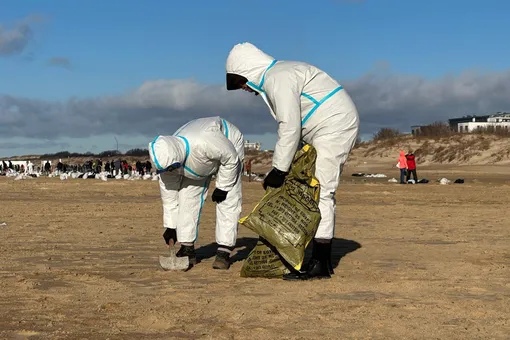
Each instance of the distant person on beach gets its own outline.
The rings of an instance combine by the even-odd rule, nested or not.
[[[416,169],[416,161],[414,153],[410,150],[405,156],[406,157],[407,165],[407,174],[406,181],[407,183],[410,179],[411,175],[412,175],[414,182],[417,183],[418,181]]]
[[[400,184],[406,184],[407,168],[407,160],[404,151],[400,151],[400,153],[397,164],[397,168],[399,168],[400,172]]]

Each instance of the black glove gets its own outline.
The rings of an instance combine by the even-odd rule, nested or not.
[[[166,244],[169,245],[170,245],[170,240],[173,240],[173,244],[175,244],[177,242],[177,238],[176,229],[166,228],[164,233],[163,236],[164,239]]]
[[[267,187],[279,188],[283,185],[285,178],[288,174],[288,172],[286,172],[273,168],[265,178],[263,184],[265,191]]]
[[[212,201],[218,203],[219,203],[223,202],[226,198],[228,192],[226,191],[221,190],[217,188],[216,188],[213,193],[212,196]]]

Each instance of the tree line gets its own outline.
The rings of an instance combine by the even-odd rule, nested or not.
[[[449,137],[454,135],[465,134],[452,130],[448,123],[442,122],[435,122],[428,125],[421,126],[418,132],[414,137],[418,138],[422,137],[433,138],[438,138]],[[478,128],[469,133],[474,134],[494,135],[502,137],[510,137],[510,130],[507,128],[499,126],[488,126]],[[373,141],[389,140],[403,136],[404,134],[397,129],[393,128],[382,128],[374,134]]]
[[[148,157],[149,155],[148,149],[134,148],[136,149],[131,149],[123,153],[117,150],[108,150],[97,153],[88,152],[82,153],[76,152],[62,151],[54,153],[50,153],[44,154],[39,156],[40,159],[65,158],[79,158],[77,157],[86,158],[103,158],[119,156],[118,157],[124,156],[141,157]]]

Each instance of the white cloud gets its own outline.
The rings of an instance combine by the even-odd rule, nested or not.
[[[72,98],[64,102],[50,102],[0,94],[0,137],[27,136],[46,139],[86,137],[109,134],[124,136],[135,134],[151,137],[157,134],[171,134],[181,125],[194,118],[219,115],[235,123],[246,135],[259,135],[275,131],[276,125],[261,98],[240,91],[228,92],[223,85],[204,85],[192,80],[173,80],[162,79],[148,81],[129,93],[85,99]],[[438,120],[445,120],[450,117],[474,113],[510,110],[510,71],[495,73],[466,72],[456,76],[451,75],[431,80],[419,76],[399,75],[385,71],[370,73],[358,79],[343,83],[353,98],[361,117],[361,133],[372,133],[382,127],[394,127],[407,132],[410,125],[428,123]]]
[[[33,37],[34,33],[32,25],[42,19],[40,16],[34,15],[26,18],[18,22],[12,27],[5,27],[0,24],[0,56],[8,56],[17,54],[21,54],[25,49]]]
[[[72,65],[70,59],[65,57],[51,57],[47,62],[48,65],[51,66],[58,67],[70,70],[71,68],[72,70]]]
[[[432,80],[417,76],[401,75],[384,72],[369,74],[347,84],[348,89],[358,107],[362,121],[362,132],[373,132],[382,126],[398,128],[408,132],[410,125],[425,124],[439,120],[444,121],[449,118],[471,114],[482,114],[510,110],[510,71],[495,73],[483,73],[471,71],[467,71],[459,75],[450,75],[437,79]]]
[[[248,132],[257,133],[265,131],[272,122],[259,98],[251,97],[244,93],[227,92],[223,86],[203,85],[190,80],[156,80],[146,82],[137,89],[124,95],[84,99],[70,99],[65,102],[52,102],[0,95],[0,135],[3,137],[27,135],[35,138],[84,137],[112,133],[120,135],[139,134],[150,136],[158,133],[165,134],[173,133],[176,128],[193,118],[217,115],[223,116],[235,124],[246,127]]]

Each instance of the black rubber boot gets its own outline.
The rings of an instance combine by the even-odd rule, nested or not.
[[[321,244],[324,248],[324,254],[325,252],[324,258],[327,264],[328,271],[330,275],[333,275],[334,273],[333,267],[331,259],[332,255],[332,240],[328,240],[330,241],[326,243],[321,243]]]
[[[284,276],[283,279],[286,280],[300,280],[323,279],[327,279],[331,278],[331,275],[334,274],[331,259],[331,240],[327,240],[330,242],[317,242],[314,238],[313,242],[312,257],[308,263],[306,267],[306,271],[302,272],[293,272]]]
[[[177,257],[186,257],[186,255],[189,259],[189,265],[190,265],[187,270],[191,269],[192,266],[196,265],[197,261],[195,252],[194,245],[181,245],[180,249],[179,250],[175,255]]]
[[[230,254],[226,252],[222,251],[217,251],[216,255],[215,260],[212,265],[213,269],[226,270],[228,270],[230,266]]]
[[[224,270],[228,270],[231,264],[230,256],[232,251],[235,247],[230,247],[219,245],[216,255],[215,261],[214,261],[212,266],[214,270],[215,269]]]

